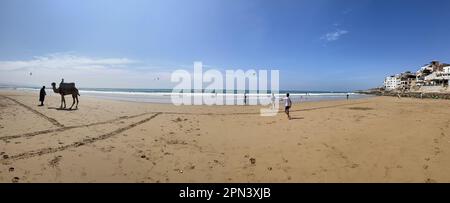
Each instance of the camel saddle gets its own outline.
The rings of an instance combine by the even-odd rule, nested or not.
[[[70,90],[74,89],[75,87],[75,83],[60,83],[59,89]]]

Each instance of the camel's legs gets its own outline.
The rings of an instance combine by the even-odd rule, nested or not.
[[[64,108],[63,107],[64,96],[62,94],[61,97],[61,102],[60,109]]]
[[[78,97],[79,96],[74,97],[76,98],[76,109],[79,108],[77,107],[79,102]]]
[[[68,109],[72,109],[72,108],[75,103],[75,95],[73,95],[72,94],[73,102],[70,108]]]
[[[63,97],[63,101],[64,107],[63,106],[64,110],[66,107],[66,103],[64,95]]]

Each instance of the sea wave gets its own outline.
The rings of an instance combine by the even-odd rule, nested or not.
[[[171,96],[189,96],[193,97],[206,96],[212,96],[223,97],[225,102],[230,99],[225,97],[231,93],[191,93],[183,93],[173,92],[169,89],[124,89],[102,88],[79,88],[81,96],[92,96],[107,99],[142,102],[159,103],[171,103]],[[369,96],[356,93],[338,92],[298,91],[294,90],[292,91],[284,90],[274,94],[277,99],[283,98],[287,92],[291,92],[290,97],[294,103],[306,101],[335,100],[342,99],[346,99],[348,94],[350,99],[354,99],[367,97]],[[257,98],[266,99],[271,97],[271,93],[262,94],[250,93],[246,93],[249,99]],[[231,92],[233,96],[233,100],[244,100],[244,92]],[[28,87],[20,87],[13,89],[24,91],[39,91],[40,88]],[[54,92],[51,88],[46,90],[50,92]]]

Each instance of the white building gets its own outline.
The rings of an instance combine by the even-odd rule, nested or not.
[[[445,66],[447,67],[443,67],[443,72],[446,73],[450,73],[450,66]]]
[[[398,75],[394,75],[396,76],[390,76],[385,78],[384,85],[385,90],[394,90],[400,87],[401,83],[400,76]]]
[[[448,67],[443,67],[443,71],[436,71],[426,76],[425,77],[425,82],[426,80],[428,84],[432,86],[442,86],[447,87],[449,83],[450,77],[450,66],[446,66]]]
[[[411,91],[415,91],[424,89],[430,89],[430,87],[437,87],[433,89],[444,88],[450,90],[449,86],[450,84],[450,64],[442,63],[438,61],[433,61],[429,64],[425,65],[419,69],[416,73],[412,73],[408,71],[394,76],[386,77],[384,83],[384,88],[388,91],[392,90]]]

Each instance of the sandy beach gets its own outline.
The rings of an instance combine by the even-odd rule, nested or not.
[[[294,105],[292,109],[293,120],[288,120],[283,112],[271,118],[259,116],[259,106],[176,106],[169,104],[156,104],[107,100],[81,96],[78,110],[58,110],[60,97],[54,94],[48,94],[44,107],[38,107],[38,95],[21,91],[1,90],[0,95],[0,182],[297,182],[450,182],[450,100],[443,100],[385,97],[378,97],[350,100],[307,102]],[[67,103],[71,104],[72,98],[66,97]]]

